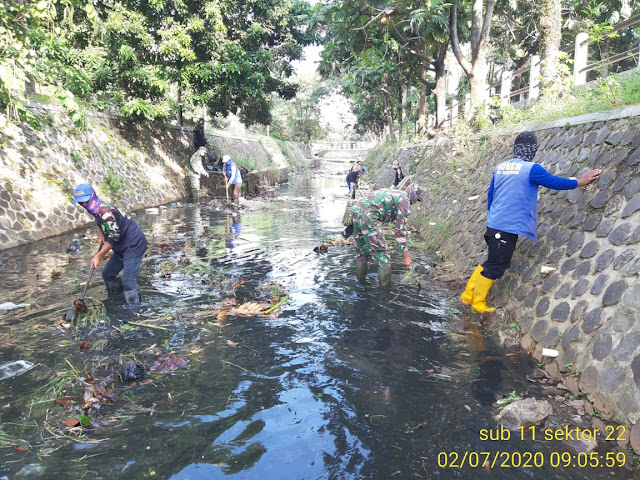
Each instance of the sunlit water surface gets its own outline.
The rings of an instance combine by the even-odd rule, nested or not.
[[[0,383],[0,410],[3,433],[29,441],[29,446],[1,448],[0,477],[51,479],[218,479],[227,478],[250,479],[605,479],[614,469],[550,466],[550,452],[563,450],[562,445],[528,441],[480,441],[479,429],[496,427],[492,420],[495,397],[533,388],[524,378],[531,366],[525,356],[508,356],[464,319],[455,293],[433,284],[402,283],[405,274],[399,253],[393,255],[393,287],[381,291],[372,272],[364,285],[358,283],[353,271],[354,246],[333,246],[324,255],[312,251],[325,240],[339,238],[347,190],[341,177],[297,177],[278,189],[278,198],[246,201],[237,216],[217,202],[172,206],[136,216],[151,242],[140,276],[144,306],[137,311],[123,308],[121,296],[108,299],[99,274],[93,278],[87,296],[105,301],[111,324],[98,328],[82,328],[76,336],[57,325],[83,287],[93,247],[87,246],[71,260],[65,251],[73,235],[66,235],[0,253],[0,302],[37,302],[33,308],[1,313],[1,363],[22,359],[38,364],[31,371]],[[71,366],[87,377],[113,376],[116,402],[90,414],[94,427],[81,438],[65,438],[62,420],[81,412],[51,402],[37,403],[56,371],[68,371]],[[527,468],[444,468],[442,452],[542,452],[544,466]],[[211,305],[231,297],[248,300],[269,297],[270,281],[281,285],[290,297],[275,317],[215,317],[219,311]],[[168,373],[147,372],[153,382],[124,385],[116,378],[122,363],[135,359],[149,368],[157,357],[155,346],[189,359],[189,369]],[[123,320],[142,322],[164,317],[167,331],[140,327],[128,332],[117,331]],[[414,263],[428,264],[425,252],[412,248]],[[78,348],[84,341],[100,348]],[[627,478],[629,472],[618,469],[618,478]],[[82,395],[77,388],[65,394]],[[203,265],[195,269],[194,258]]]

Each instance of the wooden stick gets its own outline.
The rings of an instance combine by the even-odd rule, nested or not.
[[[168,330],[168,328],[159,326],[146,324],[137,322],[129,321],[127,321],[127,323],[135,326],[139,326],[153,329],[166,330]]]

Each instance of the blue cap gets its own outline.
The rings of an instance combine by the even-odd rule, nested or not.
[[[368,171],[367,167],[363,166],[362,169],[363,172],[367,172]]]
[[[91,197],[93,193],[93,188],[88,184],[81,184],[76,186],[73,190],[73,197],[75,202],[79,203],[88,201]]]

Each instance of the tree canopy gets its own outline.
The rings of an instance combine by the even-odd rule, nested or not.
[[[357,120],[356,131],[394,137],[423,126],[427,112],[435,112],[438,126],[446,120],[446,105],[459,100],[448,94],[447,73],[457,62],[466,76],[464,83],[470,91],[472,107],[468,114],[488,103],[487,86],[498,81],[501,70],[515,70],[527,64],[534,54],[542,57],[543,90],[556,90],[557,77],[569,68],[560,64],[561,50],[571,49],[578,31],[589,33],[591,62],[634,48],[638,38],[633,26],[614,33],[614,26],[638,11],[640,0],[417,0],[325,0],[312,7],[304,0],[7,0],[0,2],[0,104],[15,118],[34,120],[23,104],[37,84],[64,105],[79,123],[85,103],[111,108],[128,120],[173,118],[183,107],[195,118],[205,108],[212,117],[237,114],[245,125],[271,125],[274,105],[290,124],[272,129],[289,138],[297,132],[303,142],[322,134],[317,102],[328,90],[319,84],[300,87],[293,76],[292,62],[302,58],[305,46],[315,43],[324,47],[318,73],[335,83],[352,104]],[[604,65],[595,73],[603,75],[619,67]],[[277,100],[291,101],[287,108]]]
[[[307,25],[309,5],[302,0],[111,0],[96,2],[89,0],[42,0],[37,3],[11,0],[0,5],[0,97],[5,105],[20,105],[19,84],[32,75],[37,83],[56,87],[61,95],[102,102],[115,107],[128,118],[167,118],[176,112],[178,98],[173,92],[180,92],[182,101],[188,104],[205,106],[211,115],[238,114],[245,124],[270,123],[270,109],[274,97],[293,98],[298,87],[290,80],[292,72],[291,61],[301,58],[304,46],[311,42],[311,32]]]

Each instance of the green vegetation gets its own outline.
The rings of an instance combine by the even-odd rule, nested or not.
[[[258,169],[258,165],[254,158],[249,155],[245,154],[241,159],[234,159],[235,163],[240,167],[244,167],[251,171],[256,170]]]
[[[542,97],[537,103],[530,107],[520,110],[505,106],[501,111],[502,120],[495,125],[483,130],[483,134],[491,136],[492,132],[498,132],[508,126],[523,122],[543,122],[585,114],[609,110],[615,108],[640,103],[640,73],[635,72],[630,75],[609,77],[592,85],[574,89],[568,92],[560,98],[556,99]]]
[[[124,192],[124,188],[122,179],[120,176],[116,175],[113,169],[109,168],[103,182],[102,186],[105,191],[109,193],[109,195],[114,202],[121,198]]]
[[[271,103],[274,97],[294,98],[297,88],[289,79],[293,72],[290,62],[302,58],[302,47],[313,40],[313,31],[304,25],[310,9],[306,2],[297,0],[278,0],[257,5],[236,0],[188,0],[180,3],[173,0],[102,2],[87,0],[65,0],[32,2],[10,1],[0,2],[0,71],[8,72],[0,78],[0,106],[6,109],[10,117],[39,127],[39,119],[24,106],[34,83],[47,85],[47,91],[35,98],[64,105],[79,128],[84,126],[84,108],[88,103],[98,107],[113,106],[129,121],[170,118],[178,111],[179,100],[188,112],[204,105],[213,116],[236,113],[245,124],[269,123]]]

